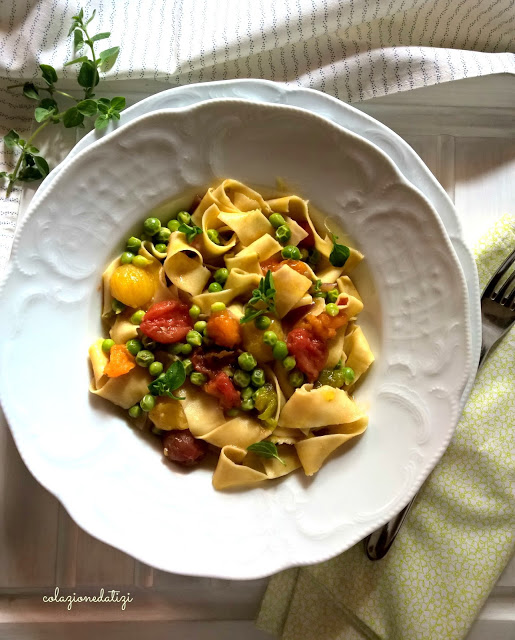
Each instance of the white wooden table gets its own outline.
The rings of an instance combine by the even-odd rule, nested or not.
[[[256,630],[252,624],[267,580],[240,582],[182,577],[157,571],[94,539],[78,528],[57,501],[36,482],[22,462],[1,414],[0,416],[0,640],[31,639],[46,640],[102,638],[108,640],[145,638],[151,640],[168,638],[264,640],[271,637]],[[461,81],[369,101],[356,106],[391,127],[412,145],[453,199],[463,222],[466,240],[472,244],[502,213],[515,211],[515,77],[502,75]],[[467,640],[515,640],[515,562],[514,558],[494,588]],[[116,589],[122,594],[129,592],[133,600],[123,612],[117,604],[75,604],[70,612],[64,604],[44,604],[42,597],[53,593],[56,584],[63,594],[98,594],[99,588]],[[133,102],[165,86],[146,84],[142,91],[129,96]],[[69,148],[70,141],[64,140],[63,149]]]

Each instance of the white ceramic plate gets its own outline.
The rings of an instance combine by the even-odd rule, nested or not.
[[[320,562],[348,548],[389,519],[416,492],[446,448],[459,416],[459,402],[471,369],[467,294],[463,274],[441,222],[427,200],[403,179],[389,159],[378,148],[322,118],[294,108],[227,100],[206,102],[192,108],[157,112],[136,120],[83,150],[61,170],[51,186],[34,202],[18,232],[10,265],[0,293],[1,308],[10,310],[0,316],[0,397],[22,458],[38,480],[59,498],[72,517],[89,533],[155,567],[176,573],[242,579],[262,577],[290,566]],[[363,438],[330,461],[311,481],[297,473],[264,487],[229,494],[212,490],[210,470],[179,471],[164,461],[156,445],[128,427],[123,415],[88,392],[87,347],[101,330],[99,285],[102,270],[149,211],[164,199],[202,188],[224,175],[273,188],[277,176],[319,208],[339,220],[366,255],[374,286],[359,289],[370,312],[366,328],[378,358],[359,394],[360,401],[370,404],[370,426]]]
[[[241,79],[188,85],[163,91],[140,101],[123,112],[120,120],[109,125],[108,129],[101,132],[92,131],[79,141],[65,161],[55,169],[39,187],[38,195],[46,189],[66,162],[96,140],[136,118],[156,110],[167,108],[181,108],[194,105],[207,100],[229,98],[246,99],[255,102],[295,106],[317,114],[359,135],[373,143],[389,156],[405,178],[424,194],[440,216],[464,272],[469,296],[469,318],[471,330],[472,363],[478,363],[482,332],[479,299],[479,282],[474,258],[464,241],[460,221],[450,198],[411,146],[385,125],[349,105],[322,92],[265,80]],[[476,376],[476,367],[473,366],[459,404],[463,410]]]

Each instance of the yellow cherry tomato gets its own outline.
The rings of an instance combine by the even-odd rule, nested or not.
[[[117,266],[112,275],[110,281],[111,293],[113,297],[129,307],[142,307],[151,300],[154,295],[156,288],[156,281],[151,272],[130,264]]]

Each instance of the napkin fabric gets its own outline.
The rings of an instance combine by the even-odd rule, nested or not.
[[[362,542],[333,560],[314,566],[286,571],[272,578],[262,604],[257,625],[285,640],[359,640],[367,639],[410,640],[452,640],[464,637],[515,548],[515,327],[511,328],[482,367],[452,441],[442,459],[424,485],[397,539],[385,558],[374,562],[367,560]],[[505,215],[480,242],[475,251],[481,286],[485,285],[504,259],[515,247],[515,217]]]
[[[52,64],[57,70],[62,83],[74,84],[77,66],[63,67],[64,62],[73,58],[72,39],[67,36],[72,17],[82,5],[89,16],[95,8],[97,13],[91,27],[94,33],[111,31],[111,38],[97,43],[100,50],[121,44],[121,53],[107,76],[115,93],[118,81],[128,80],[133,91],[148,89],[149,82],[161,81],[163,88],[197,82],[249,77],[262,78],[318,89],[350,102],[462,78],[501,72],[515,73],[514,0],[286,0],[85,0],[3,0],[0,4],[0,136],[13,127],[25,135],[30,127],[35,103],[6,90],[8,85],[37,77],[39,63]],[[16,190],[7,202],[0,190],[0,271],[7,261],[13,238],[20,192]],[[0,146],[0,170],[12,170],[16,158]]]

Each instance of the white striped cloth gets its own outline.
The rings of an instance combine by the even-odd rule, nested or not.
[[[373,97],[462,78],[501,72],[515,73],[515,0],[280,0],[93,0],[82,3],[87,16],[96,8],[97,14],[91,26],[93,33],[111,31],[111,38],[102,42],[105,47],[121,45],[121,53],[108,75],[110,81],[131,80],[135,88],[149,80],[162,81],[163,87],[242,77],[264,78],[319,89],[345,101],[356,102]],[[82,5],[74,0],[1,0],[0,5],[0,135],[14,128],[25,134],[31,125],[34,103],[5,90],[6,85],[37,76],[39,62],[53,65],[65,83],[74,81],[76,67],[63,67],[63,63],[73,57],[72,42],[67,36],[72,17]],[[20,192],[15,190],[8,201],[0,194],[0,267],[7,260],[13,238]],[[13,169],[13,155],[3,149],[0,169]]]

